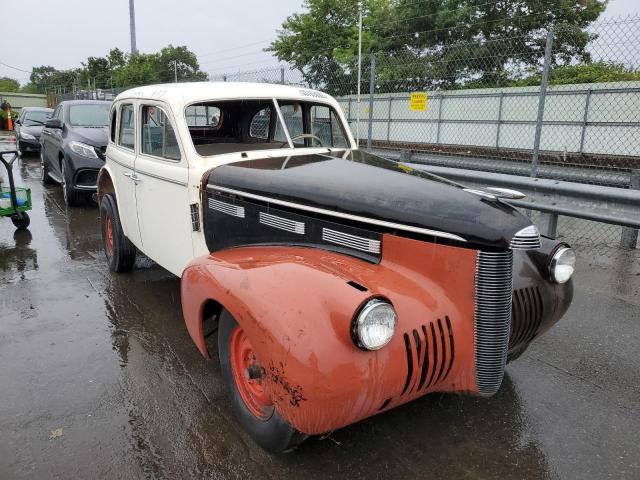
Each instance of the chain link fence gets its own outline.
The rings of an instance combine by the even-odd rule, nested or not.
[[[640,16],[594,22],[583,32],[561,24],[525,35],[472,41],[452,41],[443,46],[417,51],[377,52],[362,58],[360,93],[358,97],[358,59],[325,59],[297,71],[287,65],[218,75],[212,81],[281,83],[319,89],[333,95],[341,105],[361,146],[391,158],[425,165],[574,182],[580,184],[627,189],[640,189]],[[567,217],[553,220],[554,229],[550,232],[576,244],[617,248],[625,230],[619,226]],[[116,91],[75,92],[74,98],[114,98]],[[637,236],[626,236],[624,246],[635,248]],[[534,221],[543,222],[544,214],[528,212]]]

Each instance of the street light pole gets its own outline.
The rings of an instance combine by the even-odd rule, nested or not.
[[[137,53],[136,41],[135,22],[135,17],[134,0],[129,0],[130,20],[130,32],[131,50],[131,54],[134,55]]]
[[[363,4],[359,3],[359,23],[358,30],[359,28],[358,39],[358,63],[357,86],[357,110],[356,133],[356,137],[357,145],[359,148],[360,136],[360,124],[361,102],[361,86],[362,64],[362,5]]]

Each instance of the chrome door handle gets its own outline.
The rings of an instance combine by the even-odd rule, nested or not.
[[[134,175],[132,172],[125,172],[127,171],[123,172],[123,175],[130,178]]]
[[[135,183],[137,183],[141,181],[141,178],[139,177],[134,173],[132,173],[130,177]]]

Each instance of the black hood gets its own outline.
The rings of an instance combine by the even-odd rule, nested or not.
[[[23,133],[27,133],[36,137],[37,138],[39,138],[42,132],[43,126],[44,125],[35,125],[31,126],[23,125],[20,128],[20,132]]]
[[[108,140],[108,126],[103,127],[73,127],[70,130],[70,139],[85,143],[98,148],[106,147]]]
[[[465,239],[468,243],[502,249],[506,249],[515,233],[532,224],[526,217],[504,202],[464,191],[463,187],[441,178],[359,150],[348,150],[329,154],[316,154],[242,161],[218,167],[213,170],[209,179],[209,184],[303,205],[453,234]]]

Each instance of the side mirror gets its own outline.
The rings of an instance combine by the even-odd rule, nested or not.
[[[57,129],[61,129],[63,128],[63,124],[61,120],[57,119],[51,119],[46,122],[45,127],[48,128]]]
[[[15,121],[15,124],[20,125],[21,123],[21,122],[19,119]]]

